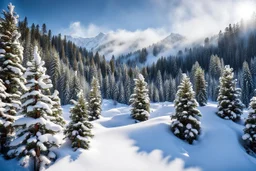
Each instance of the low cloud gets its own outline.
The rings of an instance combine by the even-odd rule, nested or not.
[[[84,38],[89,37],[93,37],[100,33],[101,32],[107,32],[107,29],[103,27],[97,26],[93,24],[90,24],[87,26],[82,25],[79,21],[76,21],[71,23],[68,28],[64,29],[61,30],[61,34],[62,33],[65,35],[69,35],[73,37],[82,37]]]
[[[167,27],[170,27],[171,32],[176,32],[186,36],[189,39],[195,39],[202,38],[208,36],[212,36],[213,34],[217,34],[219,30],[223,30],[229,24],[233,24],[239,22],[242,18],[246,19],[253,14],[253,10],[256,10],[256,5],[255,1],[251,0],[206,0],[194,0],[192,1],[188,0],[184,0],[176,1],[176,3],[172,3],[168,0],[150,0],[162,15],[164,10],[167,17]]]
[[[107,43],[113,41],[111,40],[115,40],[112,42],[111,46],[108,46],[101,51],[102,54],[107,54],[107,57],[111,57],[112,54],[116,55],[114,56],[119,56],[119,55],[128,53],[151,45],[154,43],[158,42],[166,37],[169,33],[165,30],[161,28],[157,29],[150,28],[143,30],[139,30],[133,31],[133,32],[122,29],[117,30],[108,32],[107,36],[103,43]],[[108,52],[112,52],[108,53]]]

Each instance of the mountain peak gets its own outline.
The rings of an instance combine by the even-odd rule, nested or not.
[[[96,38],[98,38],[96,37],[101,38],[105,36],[105,34],[101,32],[96,36],[94,37]]]

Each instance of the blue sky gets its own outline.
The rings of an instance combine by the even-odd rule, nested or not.
[[[6,9],[7,4],[11,2],[16,6],[15,10],[19,14],[21,19],[27,16],[30,24],[33,22],[41,25],[44,23],[56,34],[60,32],[63,34],[76,34],[73,36],[89,37],[97,35],[100,32],[117,32],[124,29],[123,33],[129,32],[142,31],[150,28],[157,32],[155,34],[168,34],[172,32],[180,33],[186,36],[196,37],[203,36],[215,33],[222,29],[230,23],[239,22],[242,17],[252,12],[252,9],[248,10],[248,7],[255,6],[255,0],[0,0],[0,9]]]
[[[86,25],[93,23],[94,24],[99,26],[103,26],[108,29],[115,30],[120,28],[124,28],[128,30],[133,31],[137,29],[145,29],[149,27],[162,27],[164,23],[164,18],[166,17],[165,10],[160,13],[155,5],[154,1],[148,0],[66,0],[68,1],[60,0],[11,0],[12,3],[16,6],[16,10],[22,20],[26,15],[30,22],[40,23],[38,24],[47,23],[48,27],[56,31],[62,28],[68,27],[70,23],[78,21]],[[6,7],[10,0],[2,0],[1,1],[0,9],[6,8]]]

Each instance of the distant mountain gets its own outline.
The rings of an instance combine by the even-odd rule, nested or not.
[[[77,46],[84,47],[89,50],[92,50],[96,48],[104,39],[106,35],[103,33],[99,33],[97,36],[89,38],[74,37],[67,35],[66,36],[67,40],[69,40],[75,43]]]
[[[156,46],[158,50],[158,54],[163,52],[168,51],[185,39],[182,35],[172,33],[168,36],[159,42],[155,42],[155,44],[151,45],[148,43],[146,38],[141,36],[133,38],[133,39],[128,41],[113,34],[109,33],[109,34],[100,33],[96,36],[91,38],[80,38],[82,37],[75,38],[70,36],[66,36],[67,40],[69,40],[73,42],[78,46],[84,47],[88,50],[90,50],[94,52],[98,51],[101,55],[105,55],[106,59],[110,60],[112,56],[113,55],[117,57],[121,55],[132,54],[137,51],[143,48],[147,48],[147,50],[152,51],[155,46]]]

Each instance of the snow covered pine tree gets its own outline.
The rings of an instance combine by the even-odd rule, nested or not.
[[[178,87],[178,89],[174,103],[175,107],[175,114],[170,117],[174,119],[171,125],[171,129],[174,134],[178,137],[189,142],[189,144],[192,144],[194,140],[196,140],[200,132],[200,122],[199,118],[201,115],[200,111],[197,109],[198,105],[197,101],[195,99],[195,94],[193,90],[192,85],[189,78],[186,74],[183,74],[183,77],[181,83]]]
[[[244,106],[241,101],[240,98],[241,90],[238,88],[236,88],[236,84],[237,82],[235,78],[234,80],[234,75],[233,70],[228,64],[224,69],[222,77],[220,79],[220,86],[218,98],[218,109],[217,116],[218,114],[221,118],[228,119],[235,121],[239,120],[243,110]]]
[[[7,103],[3,102],[7,97],[8,94],[4,91],[6,91],[6,89],[2,80],[0,78],[0,133],[3,133],[5,129],[6,124],[6,122],[8,126],[9,124],[9,122],[13,122],[14,121],[14,117],[10,115],[6,115],[5,112],[6,114],[6,104]],[[6,135],[5,133],[4,137],[2,134],[1,139],[1,152],[3,152],[4,148],[5,141]]]
[[[49,97],[52,101],[52,109],[51,109],[53,114],[53,118],[52,116],[51,121],[58,125],[63,126],[65,125],[65,122],[62,116],[62,111],[61,104],[59,96],[59,93],[56,89],[53,94]]]
[[[206,86],[207,88],[206,82],[204,76],[204,72],[203,70],[200,66],[196,69],[195,74],[195,81],[194,79],[195,85],[195,91],[196,99],[200,106],[205,106],[207,103],[207,97]]]
[[[72,142],[72,148],[76,149],[75,150],[78,148],[89,149],[90,138],[94,137],[93,136],[91,132],[92,127],[93,127],[91,123],[88,120],[89,115],[88,112],[88,105],[84,98],[83,93],[83,91],[80,91],[78,95],[78,100],[79,101],[75,102],[75,106],[70,110],[71,116],[70,115],[71,121],[67,127],[64,132],[67,138],[68,137]]]
[[[101,96],[99,83],[97,78],[93,77],[91,84],[91,89],[89,95],[89,119],[90,121],[94,120],[99,119],[99,117],[101,114],[101,106],[102,100]]]
[[[30,62],[26,63],[28,67],[25,73],[27,91],[21,97],[24,102],[22,106],[21,114],[25,116],[15,121],[14,126],[20,128],[17,132],[17,138],[10,143],[10,151],[8,152],[8,156],[21,158],[19,163],[24,166],[29,165],[30,157],[34,157],[34,170],[41,170],[47,165],[51,163],[51,159],[57,158],[53,151],[51,151],[51,147],[55,146],[59,147],[62,142],[62,138],[55,135],[54,134],[61,131],[62,127],[54,123],[50,120],[53,116],[52,106],[53,104],[51,100],[48,96],[43,94],[43,90],[46,90],[52,87],[52,85],[44,82],[46,77],[45,76],[46,68],[44,68],[44,61],[42,61],[37,51],[38,49],[36,46],[34,49],[34,59]]]
[[[150,101],[148,93],[147,85],[142,74],[138,74],[138,79],[134,79],[135,83],[135,86],[134,91],[130,98],[131,108],[132,106],[131,113],[132,118],[138,121],[143,121],[148,120],[148,119],[150,115]]]
[[[256,153],[256,98],[254,95],[251,100],[249,106],[249,113],[248,117],[245,122],[245,124],[244,135],[242,137],[244,141],[245,141],[247,146],[255,153]]]
[[[20,102],[21,90],[25,88],[24,83],[25,80],[22,76],[25,69],[21,66],[23,55],[23,49],[19,42],[20,33],[18,31],[17,25],[18,21],[18,17],[14,11],[14,6],[10,3],[8,6],[8,11],[3,11],[4,18],[0,18],[0,67],[1,65],[0,73],[0,77],[3,81],[5,87],[6,87],[5,91],[8,95],[3,101],[8,104],[5,108],[5,114],[3,119],[7,121],[1,129],[1,138],[2,144],[9,140],[12,135],[13,130],[12,124],[14,121],[14,117],[19,109],[21,104]]]

